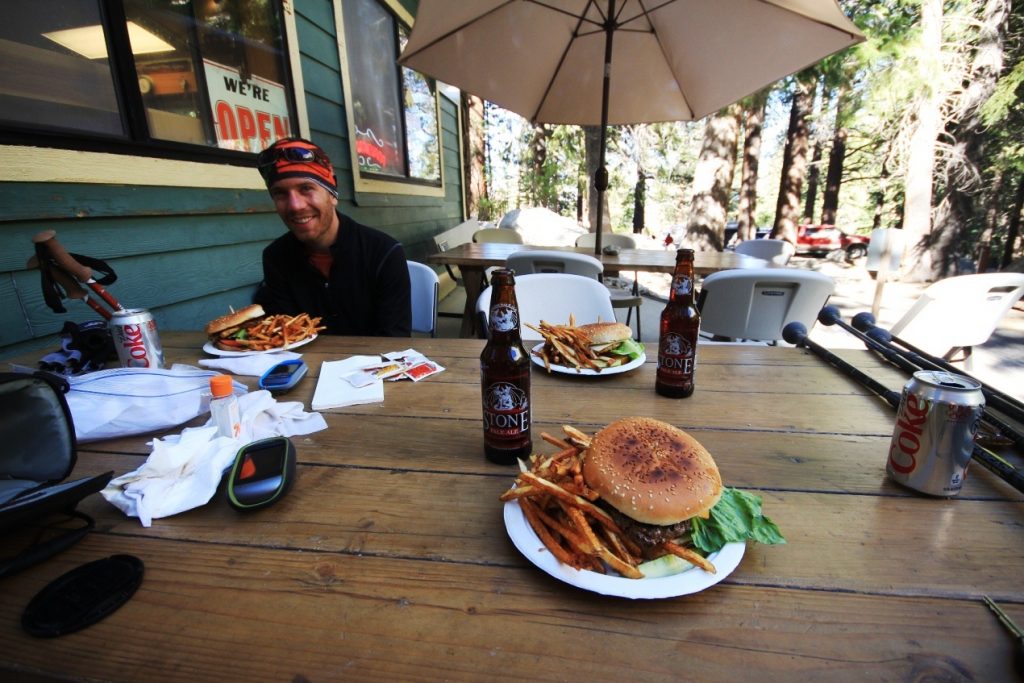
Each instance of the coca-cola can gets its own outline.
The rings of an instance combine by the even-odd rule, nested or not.
[[[917,371],[904,387],[891,442],[886,469],[888,476],[899,484],[933,496],[951,497],[958,494],[962,486],[965,472],[973,453],[974,439],[985,404],[980,383],[972,378],[941,371]]]
[[[155,320],[150,312],[144,309],[126,309],[113,313],[109,324],[113,339],[122,367],[137,367],[160,368],[164,367],[164,358]]]

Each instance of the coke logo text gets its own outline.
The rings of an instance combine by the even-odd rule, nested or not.
[[[916,467],[917,455],[921,447],[921,437],[923,433],[923,426],[926,420],[930,405],[913,394],[907,394],[897,417],[896,431],[889,454],[890,465],[894,471],[903,474],[911,473]]]
[[[129,365],[136,367],[150,367],[150,361],[144,341],[142,327],[139,325],[134,324],[121,327],[121,344],[123,348],[127,350],[130,358]]]

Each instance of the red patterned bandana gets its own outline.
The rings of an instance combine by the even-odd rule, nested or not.
[[[323,150],[310,141],[299,138],[285,138],[277,141],[258,155],[257,160],[259,170],[269,190],[278,180],[300,177],[310,179],[322,186],[335,197],[338,196],[336,179],[331,162]]]

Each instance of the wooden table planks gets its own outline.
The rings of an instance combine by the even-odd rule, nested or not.
[[[325,411],[328,430],[295,439],[300,463],[296,489],[274,508],[247,515],[234,512],[219,494],[210,504],[143,528],[95,495],[80,506],[97,518],[97,529],[72,550],[0,584],[0,671],[44,680],[71,677],[104,680],[396,680],[508,678],[538,680],[868,680],[1011,680],[1011,641],[978,598],[987,593],[1024,623],[1024,496],[975,466],[958,500],[926,499],[885,481],[883,469],[894,412],[815,357],[796,348],[700,347],[697,393],[676,402],[653,394],[653,363],[629,374],[591,379],[533,373],[535,432],[557,432],[564,422],[590,432],[626,413],[656,416],[688,429],[714,454],[727,484],[757,492],[790,541],[782,546],[749,545],[740,567],[722,583],[699,594],[668,600],[634,602],[571,589],[533,568],[506,539],[497,496],[511,482],[511,470],[487,463],[482,457],[477,358],[483,342],[471,340],[372,340],[324,337],[304,349],[313,377],[285,398],[309,402],[321,360],[415,347],[449,369],[420,383],[388,383],[383,404]],[[146,561],[146,582],[125,608],[87,630],[52,640],[31,640],[17,625],[27,600],[51,579],[84,562],[118,552],[134,554]],[[82,445],[76,475],[135,469],[149,452],[143,436]],[[168,359],[194,363],[202,340],[193,334],[164,334]],[[847,357],[896,389],[904,379],[863,352],[850,351]]]

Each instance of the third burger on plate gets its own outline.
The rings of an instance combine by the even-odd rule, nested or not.
[[[544,360],[546,364],[597,370],[624,365],[641,357],[644,352],[644,345],[633,340],[631,327],[617,322],[600,322],[581,325],[556,325],[543,322],[537,327],[529,326],[543,336],[544,342],[543,349],[534,353]]]

